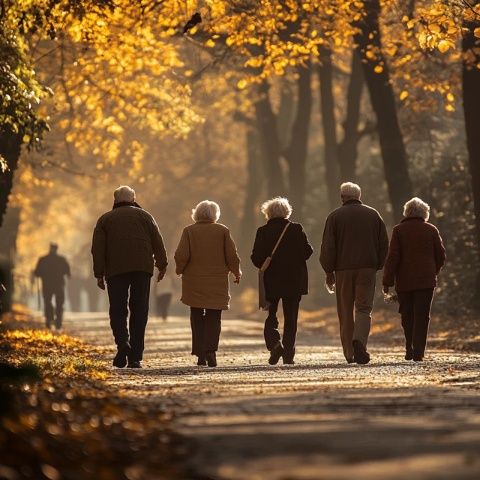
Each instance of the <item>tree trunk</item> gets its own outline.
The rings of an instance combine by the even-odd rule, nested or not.
[[[243,208],[243,214],[240,223],[239,250],[242,259],[246,259],[250,256],[252,245],[252,232],[256,231],[257,217],[258,213],[256,208],[259,196],[261,192],[263,183],[263,177],[261,174],[261,159],[258,132],[252,128],[247,128],[246,138],[247,136],[247,181],[245,198]],[[245,269],[243,283],[247,285],[252,284],[254,279],[251,273],[256,273],[251,269]]]
[[[364,83],[364,79],[360,57],[356,51],[352,51],[351,71],[346,102],[347,112],[343,124],[344,135],[342,140],[338,146],[338,157],[340,169],[340,178],[341,182],[348,181],[356,181],[356,164],[358,153],[358,144],[360,140],[360,133],[358,129],[359,125],[361,101]]]
[[[3,222],[0,228],[0,282],[5,286],[6,290],[5,294],[0,294],[3,311],[10,311],[15,287],[13,273],[17,238],[20,221],[20,209],[9,206],[7,213],[3,217]]]
[[[259,87],[260,98],[255,104],[255,110],[259,134],[261,139],[262,155],[264,161],[266,180],[267,178],[267,190],[270,197],[287,194],[280,161],[280,154],[281,152],[276,117],[272,109],[269,97],[269,85],[265,80]]]
[[[339,194],[338,151],[336,129],[335,108],[335,104],[333,92],[333,72],[330,49],[326,48],[321,48],[320,53],[320,64],[318,68],[318,72],[320,81],[320,102],[324,140],[324,151],[325,177],[329,204],[330,208],[334,208],[338,204]]]
[[[2,225],[3,217],[6,211],[10,194],[13,186],[13,176],[18,164],[18,161],[20,156],[22,141],[22,135],[6,131],[0,131],[0,154],[6,162],[8,167],[6,171],[0,170],[0,226]]]
[[[279,109],[277,117],[277,126],[279,135],[280,149],[282,151],[286,149],[289,143],[289,140],[293,116],[295,112],[295,104],[294,93],[289,83],[284,79],[284,85],[282,89],[281,94]]]
[[[465,22],[462,44],[462,48],[464,55],[462,71],[463,105],[467,147],[472,187],[477,239],[477,247],[480,256],[480,144],[479,140],[480,132],[480,71],[477,66],[480,62],[480,56],[478,49],[480,43],[474,34],[474,30],[480,27],[480,20],[472,22]],[[480,300],[480,274],[478,275],[476,289],[476,301]]]
[[[286,159],[289,167],[288,171],[289,181],[289,195],[294,211],[295,220],[302,222],[306,187],[306,165],[308,149],[308,142],[311,114],[312,93],[311,90],[311,71],[309,63],[307,66],[298,68],[298,75],[297,86],[298,90],[296,114],[291,133],[290,142],[284,153]]]
[[[406,151],[397,115],[394,93],[390,80],[388,65],[385,58],[381,52],[381,38],[379,24],[380,5],[379,0],[364,0],[364,6],[367,15],[357,24],[361,31],[356,36],[357,47],[362,60],[365,78],[369,92],[372,106],[376,116],[378,133],[386,180],[394,217],[397,222],[401,218],[403,203],[412,196],[412,188],[408,170]],[[372,59],[367,57],[368,46],[372,46],[376,56]]]
[[[250,248],[252,233],[255,229],[256,221],[256,213],[255,209],[262,185],[262,178],[260,172],[260,167],[259,142],[257,133],[254,129],[250,128],[246,132],[247,142],[247,155],[248,159],[247,168],[247,180],[246,191],[243,209],[243,213],[240,225],[240,246]]]

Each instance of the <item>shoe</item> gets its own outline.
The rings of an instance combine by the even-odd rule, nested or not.
[[[412,356],[414,362],[423,362],[423,355],[421,355],[413,354],[413,358]]]
[[[355,359],[353,357],[351,358],[347,358],[346,360],[348,364],[350,364],[355,363]]]
[[[137,369],[142,368],[141,362],[139,361],[129,361],[127,367],[128,368],[132,368]]]
[[[206,357],[207,365],[210,367],[216,367],[217,365],[216,354],[213,350],[213,352],[208,352],[206,353]]]
[[[370,356],[365,347],[360,341],[356,340],[354,340],[352,344],[353,345],[354,353],[354,361],[358,364],[368,364],[370,360]]]
[[[414,357],[413,350],[406,350],[405,359],[406,360],[413,360]]]
[[[124,368],[127,364],[127,359],[128,355],[130,352],[130,345],[127,344],[122,347],[118,347],[118,350],[116,355],[114,358],[113,362],[113,366],[117,367],[118,368]]]
[[[291,357],[285,358],[287,357],[283,357],[283,364],[286,365],[294,365],[295,363],[294,359]]]
[[[282,344],[279,341],[273,348],[270,352],[270,356],[268,362],[271,365],[276,365],[278,362],[280,358],[283,355],[284,351]]]
[[[207,360],[205,355],[201,355],[197,357],[199,358],[198,359],[197,364],[199,366],[206,366],[207,364]]]

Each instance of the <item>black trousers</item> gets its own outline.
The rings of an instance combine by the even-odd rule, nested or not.
[[[54,323],[57,328],[61,328],[63,319],[63,310],[65,298],[64,285],[57,286],[43,285],[42,287],[42,291],[44,303],[44,311],[47,329]],[[52,301],[55,296],[55,310]]]
[[[113,276],[107,279],[107,287],[110,305],[109,313],[110,317],[110,323],[117,347],[121,348],[129,343],[131,348],[129,359],[133,361],[141,361],[143,357],[145,331],[148,319],[150,284],[151,275],[146,272],[129,272],[122,274]],[[127,328],[127,321],[129,310],[130,312],[129,320]]]
[[[295,345],[297,329],[298,313],[301,297],[281,297],[284,317],[283,341],[282,339],[285,354],[293,357],[295,351]],[[264,336],[267,349],[271,351],[282,338],[278,329],[279,324],[277,316],[277,312],[280,298],[274,299],[269,299],[270,303],[269,313],[264,325]]]
[[[207,352],[218,351],[219,340],[221,331],[221,318],[222,310],[197,308],[192,306],[190,315],[192,334],[192,355],[203,356]]]
[[[434,289],[423,289],[404,292],[398,292],[399,305],[399,313],[401,314],[402,324],[404,331],[407,351],[413,351],[414,355],[423,357],[425,350],[429,324],[430,318],[430,311],[434,293]]]

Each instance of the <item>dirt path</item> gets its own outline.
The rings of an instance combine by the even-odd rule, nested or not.
[[[153,317],[149,323],[144,369],[140,371],[117,370],[112,377],[112,383],[139,401],[160,402],[172,410],[174,427],[192,442],[195,454],[190,458],[191,478],[265,480],[326,479],[480,479],[480,355],[441,350],[430,351],[426,362],[419,364],[404,361],[401,347],[392,347],[373,337],[369,347],[373,361],[367,366],[347,365],[344,361],[336,338],[323,338],[319,335],[300,334],[295,366],[269,367],[263,343],[261,322],[253,320],[224,320],[218,368],[195,367],[189,354],[190,340],[189,322],[186,318],[176,317],[165,322]],[[66,328],[90,342],[109,346],[111,339],[107,317],[90,314],[67,318]],[[399,331],[393,343],[399,345]]]

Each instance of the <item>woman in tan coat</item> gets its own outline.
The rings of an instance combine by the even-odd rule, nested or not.
[[[235,283],[239,283],[241,275],[240,263],[235,244],[227,227],[217,222],[220,216],[220,207],[214,202],[206,200],[199,203],[192,212],[192,218],[195,223],[184,228],[180,241],[175,253],[176,273],[182,276],[182,294],[181,301],[191,307],[192,355],[198,356],[198,365],[207,365],[213,367],[217,365],[216,357],[221,329],[221,312],[228,309],[230,300],[228,275],[231,271],[235,277]]]

